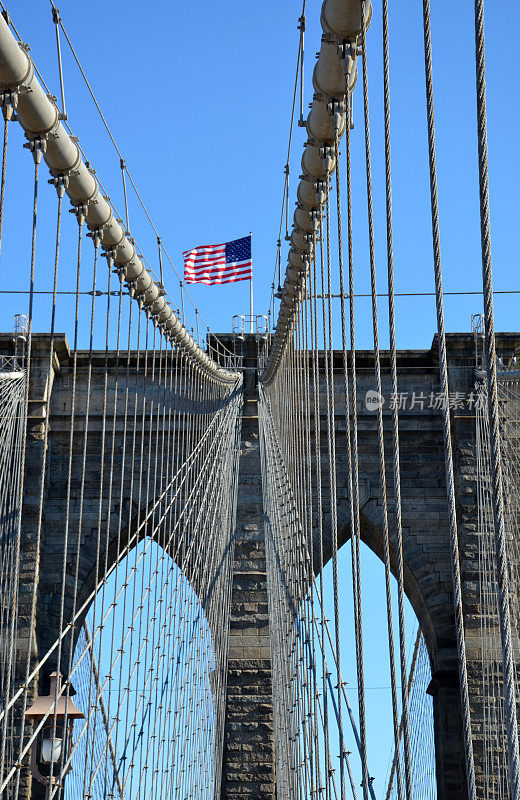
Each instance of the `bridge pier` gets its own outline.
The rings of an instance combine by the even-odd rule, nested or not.
[[[260,343],[255,336],[247,336],[244,342],[245,373],[237,514],[234,547],[234,567],[231,608],[225,729],[221,800],[274,800],[275,794],[273,714],[266,569],[258,421],[258,399],[256,381],[257,347]]]
[[[25,685],[27,661],[29,655],[29,671],[37,666],[39,656],[38,637],[38,619],[34,619],[31,626],[33,601],[37,607],[41,603],[40,576],[42,553],[46,545],[38,536],[39,518],[45,519],[45,506],[41,509],[41,493],[42,471],[48,454],[45,440],[46,408],[59,366],[60,354],[68,356],[68,348],[64,338],[57,337],[54,356],[51,363],[51,337],[44,335],[33,336],[31,351],[31,365],[28,396],[27,427],[22,515],[21,560],[18,605],[18,636],[15,673],[16,688]],[[44,800],[45,789],[33,779],[25,762],[20,772],[19,797],[23,800]],[[15,706],[14,742],[17,749],[22,727],[16,723],[22,718],[23,695]],[[33,680],[28,686],[26,706],[30,706],[43,686],[44,681]],[[12,335],[0,334],[0,347],[3,354],[10,355],[15,347]],[[32,722],[25,726],[24,745],[28,742],[32,732]]]

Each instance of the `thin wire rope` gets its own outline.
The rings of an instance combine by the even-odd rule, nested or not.
[[[504,499],[499,410],[497,392],[497,365],[494,324],[489,189],[485,65],[484,0],[475,0],[475,45],[479,180],[482,268],[484,303],[486,366],[488,389],[488,404],[491,450],[491,468],[493,492],[493,504],[497,565],[498,592],[504,686],[505,712],[507,731],[510,790],[513,799],[520,800],[520,767],[516,693],[515,688],[510,611],[510,593],[504,512]]]
[[[344,800],[346,787],[345,782],[344,746],[343,734],[341,685],[339,667],[341,662],[340,649],[341,645],[340,640],[339,587],[338,560],[337,498],[335,423],[334,374],[332,331],[333,333],[333,318],[331,301],[329,298],[327,311],[328,321],[328,350],[329,368],[327,376],[328,385],[327,406],[327,418],[329,449],[329,485],[331,496],[331,513],[333,596],[335,640],[337,663],[337,685],[338,721],[340,745],[340,790],[342,800]],[[330,216],[331,212],[330,195],[330,183],[327,175],[326,184],[327,206],[327,225],[326,229],[327,245],[327,287],[330,294],[332,276],[331,261],[331,245]],[[327,339],[324,332],[325,351],[327,348]]]
[[[298,90],[298,82],[300,78],[303,85],[303,38],[305,27],[304,22],[300,30],[296,70],[294,83],[292,104],[289,129],[289,136],[285,166],[286,170],[285,175],[282,197],[282,203],[280,215],[280,221],[277,242],[281,242],[281,236],[284,219],[284,215],[287,215],[288,205],[289,200],[288,196],[289,168],[296,105]],[[279,270],[279,259],[280,257],[279,246],[277,243],[277,251],[274,270],[273,287],[276,281],[277,265]],[[300,19],[305,19],[306,0],[303,0]],[[271,296],[274,305],[274,291]]]
[[[94,102],[98,105],[92,90],[65,29],[61,18],[58,14],[59,18],[59,24],[65,36],[84,79],[93,97]],[[159,235],[150,215],[133,180],[130,172],[126,170],[128,176],[143,210],[156,234]],[[0,6],[4,13],[17,38],[22,42],[22,38],[5,7],[4,3],[0,2]],[[100,179],[96,175],[100,188],[107,199],[117,211],[116,206]],[[34,64],[35,71],[47,94],[51,94],[50,90],[42,76]],[[172,260],[166,250],[163,243],[163,250],[176,276],[181,280]],[[89,161],[84,151],[79,143],[77,143],[81,154],[87,163]],[[64,119],[64,124],[71,137],[73,132],[65,119]],[[188,298],[194,309],[196,309],[196,305],[190,295],[185,289]],[[143,260],[152,273],[154,272],[142,254],[141,256]],[[99,107],[97,107],[105,125],[107,124]],[[122,157],[118,150],[116,142],[112,141],[120,157]],[[50,0],[52,8],[57,10],[52,0]],[[210,328],[205,319],[200,315],[207,327]],[[228,356],[232,356],[231,351],[227,350]],[[176,304],[169,298],[174,306]]]
[[[407,685],[407,699],[413,684],[415,673],[417,658],[422,636],[421,628],[418,628],[410,668]],[[386,793],[385,800],[389,800],[392,792],[397,760],[400,756],[400,750],[394,750],[394,754],[389,778],[388,779],[387,789]],[[404,731],[404,715],[402,710],[400,729],[400,737]]]
[[[124,175],[126,173],[142,208],[149,222],[157,237],[161,236],[160,235],[142,198],[120,150],[103,113],[90,83],[82,66],[78,56],[70,38],[64,26],[61,16],[59,16],[58,23],[66,39],[72,54],[93,101],[114,148],[120,160],[124,165],[122,169],[124,188],[125,203],[127,227],[128,229],[128,207],[126,197],[126,185]],[[163,243],[163,250],[176,276],[182,281],[164,245]],[[184,289],[194,309],[196,305],[184,286]],[[53,0],[49,0],[53,9],[57,10]],[[207,325],[206,321],[203,322]]]
[[[454,296],[483,296],[483,292],[480,290],[476,291],[443,291],[443,297]],[[436,297],[435,292],[394,292],[394,297]],[[6,288],[0,289],[0,293],[5,294],[29,294],[29,290],[18,290]],[[520,289],[516,290],[499,290],[493,289],[493,295],[520,294]],[[53,290],[34,290],[33,295],[53,295]],[[57,295],[76,295],[76,291],[72,290],[58,290]],[[356,293],[352,296],[356,298],[366,298],[371,299],[371,293]],[[388,298],[389,294],[386,292],[377,292],[377,298],[381,297]],[[339,293],[330,295],[332,299],[341,299],[343,294]],[[96,296],[101,296],[106,295],[106,291],[96,290]],[[80,291],[79,295],[91,295],[91,291]],[[345,293],[342,299],[349,299],[349,293]],[[317,294],[317,299],[323,299],[321,294]],[[329,294],[325,293],[325,299],[328,299]],[[123,291],[123,295],[130,294]],[[228,351],[231,356],[235,354]]]
[[[52,654],[58,645],[60,640],[69,633],[75,623],[88,607],[96,595],[96,591],[101,588],[102,589],[107,580],[115,569],[116,565],[126,554],[144,528],[149,518],[149,512],[144,520],[140,520],[139,525],[129,541],[119,555],[118,559],[104,575],[98,587],[91,592],[79,609],[77,609],[71,620],[47,652],[41,657],[37,666],[29,676],[31,682]],[[22,686],[9,701],[0,713],[0,719],[3,719],[4,715],[12,706],[25,690]],[[168,510],[179,500],[180,492],[183,485],[186,480],[186,475],[181,480],[180,487],[177,488],[173,499],[169,501]],[[178,520],[169,538],[169,542],[171,542],[174,534],[180,524]],[[110,609],[103,618],[103,624],[111,613]],[[97,635],[97,631],[93,631],[93,639]],[[198,477],[196,482],[201,482],[202,478]],[[207,460],[212,453],[208,453]]]
[[[149,589],[151,583],[150,579],[148,583],[148,588],[146,594],[149,598],[150,594]],[[119,661],[119,655],[114,661],[111,667],[110,672],[113,668],[118,659]],[[158,567],[157,565],[154,571],[154,575],[158,575],[159,571]],[[190,544],[190,549],[194,548],[193,547],[193,541],[191,545]],[[156,610],[157,609],[154,609],[154,614]],[[152,618],[151,614],[149,618]],[[207,489],[206,491],[206,496],[207,494]]]
[[[31,253],[30,264],[30,287],[28,317],[26,390],[25,401],[26,415],[28,407],[30,392],[30,370],[32,345],[33,302],[34,298],[33,294],[35,278],[37,223],[39,176],[39,167],[41,159],[40,141],[34,139],[33,143],[34,171],[34,183],[32,217]],[[35,577],[31,594],[27,651],[24,668],[25,680],[22,689],[23,694],[22,702],[17,764],[21,764],[21,755],[25,735],[26,721],[25,717],[27,706],[29,687],[29,679],[35,634],[36,609],[37,605],[37,583],[39,567],[39,556],[41,548],[41,536],[38,529],[34,550],[35,558]],[[19,519],[18,524],[21,533],[22,521],[22,511],[25,483],[25,470],[27,438],[27,424],[24,428],[22,447],[22,460],[23,466],[20,484]],[[16,776],[13,794],[14,800],[18,800],[21,776],[21,768],[14,767]],[[2,741],[2,751],[0,757],[1,774],[5,774],[5,743]],[[20,558],[20,545],[17,554],[17,563]],[[4,713],[8,710],[6,705]]]
[[[161,451],[164,450],[164,427],[162,434],[159,434],[160,424],[155,427],[156,433],[156,441],[152,449],[155,457],[155,467],[153,470],[153,477],[150,483],[149,482],[150,488],[157,485],[158,479],[158,475],[157,466]],[[78,444],[83,447],[83,452],[86,453],[87,441],[87,429],[89,418],[88,405],[90,394],[90,387],[87,391],[87,408],[85,418],[85,428],[82,435],[79,431],[73,432],[75,426],[71,425],[71,436],[74,436],[74,447]],[[102,743],[99,745],[99,736],[94,726],[92,733],[91,742],[87,746],[90,750],[92,756],[97,752],[96,758],[103,759],[103,752]],[[57,641],[57,645],[60,649],[60,654],[58,658],[58,662],[62,658],[61,653],[62,643],[65,647],[65,637],[70,635],[71,643],[73,638],[73,625],[64,627],[60,625],[61,630]],[[154,527],[157,527],[158,521],[158,517],[164,516],[158,507],[162,502],[163,506],[167,500],[163,499],[158,501],[154,508],[150,513]],[[79,522],[77,526],[78,538],[81,534],[82,529],[81,518],[83,510],[83,489],[80,490],[79,513]],[[114,490],[110,489],[108,493],[108,502],[110,506],[112,503],[112,498],[116,496],[116,485],[114,485]],[[78,287],[75,293],[76,297],[76,318],[79,319],[79,311],[77,301],[80,294]],[[75,387],[77,383],[77,378],[79,374],[78,369],[78,362],[76,358],[75,366],[76,370],[73,381]],[[55,789],[50,789],[49,794],[52,796],[61,793],[61,787],[59,786]],[[164,373],[161,365],[162,353],[159,357],[159,376],[162,372],[162,379],[164,382]],[[85,463],[82,464],[80,482],[83,483],[85,476]],[[94,305],[95,297],[99,296],[97,291],[94,289],[93,291],[88,293],[88,294],[92,295],[92,305]],[[109,789],[109,784],[106,782],[108,777],[106,771],[107,760],[102,764],[105,768],[105,787]],[[102,627],[98,626],[97,625],[93,635],[98,634],[99,638],[101,637]],[[158,423],[160,414],[159,408],[157,406],[157,417],[154,421],[154,423]],[[123,607],[126,600],[126,590],[125,588],[122,599]],[[106,586],[106,579],[108,571],[104,570],[105,575],[102,584]],[[91,647],[85,651],[88,654],[93,655],[93,648]],[[204,427],[201,422],[199,426],[199,433],[202,434]],[[56,717],[54,713],[54,734],[56,734]],[[164,560],[161,560],[162,566],[162,573],[164,576],[164,571],[165,565]],[[199,744],[195,746],[199,749],[190,752],[201,752],[199,738]],[[45,662],[44,661],[38,665],[37,671],[41,671],[41,668]],[[52,651],[50,651],[44,655],[44,659],[48,659]],[[75,342],[74,353],[73,359],[77,352],[77,342]],[[191,481],[190,489],[195,489],[195,482]],[[112,626],[112,643],[114,640],[114,623]],[[117,574],[117,566],[118,560],[112,572]],[[157,629],[157,623],[155,620],[153,627],[155,633]],[[71,515],[71,524],[76,525],[76,518],[73,520]],[[69,686],[67,683],[66,693],[68,698],[69,690]],[[41,730],[46,720],[42,720],[41,726],[38,729]],[[112,436],[112,449],[114,445],[114,436]],[[78,542],[77,557],[79,554],[80,550]],[[65,545],[64,552],[67,553],[67,545]],[[157,597],[157,583],[156,585],[155,597]],[[164,609],[165,607],[163,602],[160,609]],[[73,613],[73,617],[77,618],[77,613]],[[123,466],[124,468],[125,459],[123,455]],[[119,292],[119,298],[121,302],[121,292]],[[34,733],[35,737],[38,733],[37,729]],[[92,350],[92,342],[91,340],[90,350]],[[64,692],[60,691],[60,696],[62,696]],[[202,379],[199,377],[199,386]],[[72,653],[72,644],[69,652]],[[119,724],[119,720],[116,720],[116,725]],[[156,748],[154,743],[153,747],[155,752]],[[193,368],[190,362],[190,370]],[[153,596],[149,593],[149,599]],[[76,403],[74,403],[74,410],[76,407]],[[106,621],[106,615],[103,615],[103,616]],[[101,752],[98,750],[101,745]],[[163,614],[162,610],[158,613]],[[93,327],[91,323],[91,332]],[[152,604],[156,601],[152,600]],[[53,647],[53,651],[55,654],[55,650]],[[121,488],[118,485],[117,489]],[[70,501],[67,501],[68,506]],[[121,664],[119,669],[122,669]],[[109,317],[107,314],[107,321]],[[129,331],[129,338],[131,334]],[[161,385],[161,378],[159,382]],[[126,427],[126,420],[125,422],[125,429]],[[109,471],[112,473],[113,469]],[[157,678],[153,681],[156,682]],[[155,755],[153,757],[155,761]],[[105,495],[105,500],[107,499]]]
[[[408,690],[406,680],[407,671],[404,596],[404,577],[401,484],[399,443],[399,418],[398,403],[393,403],[392,412],[392,438],[393,474],[395,505],[395,527],[397,562],[398,608],[400,666],[402,692],[401,697],[401,724],[403,739],[404,768],[406,796],[409,800],[413,798],[411,771],[409,722],[408,715]],[[383,0],[382,11],[383,35],[384,108],[385,130],[385,174],[387,233],[387,262],[390,352],[393,397],[398,397],[395,315],[392,211],[391,146],[390,113],[389,40],[388,19],[388,0]]]
[[[1,251],[3,227],[4,209],[6,178],[7,162],[9,117],[8,115],[9,109],[4,107],[4,129],[3,136],[2,159],[0,190],[0,253]]]
[[[76,294],[73,351],[73,372],[70,427],[68,446],[68,464],[67,485],[65,501],[65,522],[63,538],[63,550],[61,570],[61,586],[58,631],[62,630],[64,626],[67,578],[67,562],[69,543],[71,507],[73,454],[77,383],[76,378],[79,323],[79,296]],[[77,291],[79,291],[81,272],[82,240],[84,216],[82,210],[77,212],[78,230],[76,273],[76,281]],[[59,691],[59,681],[57,680],[55,685],[51,740],[54,746],[56,736],[57,714],[57,702]],[[56,672],[61,675],[61,663],[64,640],[60,638],[57,654]],[[51,761],[50,769],[49,784],[46,791],[46,797],[49,798],[54,776],[54,761]],[[68,683],[66,693],[65,718],[64,724],[66,727],[68,702],[70,691]],[[61,771],[65,753],[63,747],[58,760],[58,769]],[[80,525],[77,537],[77,551],[79,554],[80,542]],[[43,478],[42,481],[42,493],[40,500],[43,508]],[[40,529],[43,520],[40,514],[39,525]]]
[[[357,445],[355,455],[356,461],[353,465],[349,380],[347,345],[347,329],[345,307],[344,269],[343,256],[343,238],[338,123],[336,123],[334,149],[336,168],[336,189],[338,236],[338,262],[341,300],[340,305],[342,340],[343,372],[346,426],[348,484],[351,537],[353,595],[357,669],[362,655],[362,644],[359,640],[359,614],[358,607],[362,604],[358,592],[359,574],[356,574],[354,551],[359,545],[359,535],[358,478]],[[347,152],[348,238],[349,274],[352,273],[352,235],[350,176],[350,125],[347,121]],[[365,796],[367,789],[372,790],[372,784],[368,782],[368,773],[366,765],[366,741],[363,745],[357,736],[362,764],[362,786]],[[364,734],[364,691],[362,686],[360,693],[360,720],[363,720],[362,729]],[[347,108],[349,103],[348,81],[346,81]],[[355,373],[355,353],[352,352],[352,366]],[[351,771],[347,760],[349,779],[352,785]],[[340,676],[337,687],[341,686],[345,695],[343,684]],[[362,668],[358,673],[358,680],[362,675]],[[353,326],[353,307],[352,310],[351,325]],[[338,657],[336,669],[340,669]],[[341,698],[339,697],[339,706],[341,709]],[[352,718],[348,703],[349,715]],[[353,337],[353,327],[351,333]]]
[[[451,561],[455,622],[465,754],[466,775],[469,800],[476,800],[475,772],[470,708],[461,585],[453,462],[449,405],[448,365],[447,360],[442,289],[442,276],[436,159],[432,61],[431,44],[430,7],[429,0],[423,0],[423,21],[428,137],[432,230],[439,353],[439,371],[444,402],[442,408],[446,486],[448,503]]]
[[[356,664],[358,687],[358,705],[360,736],[360,751],[362,771],[363,800],[368,800],[368,792],[373,790],[368,771],[367,755],[366,703],[365,692],[363,638],[362,591],[361,568],[361,536],[359,490],[359,458],[358,435],[357,394],[357,372],[355,334],[354,269],[352,210],[351,143],[350,124],[346,125],[346,162],[347,208],[348,263],[350,356],[351,366],[352,430],[350,435],[353,469],[352,491],[353,495],[353,530],[351,534],[351,551]]]
[[[380,398],[382,393],[378,325],[375,254],[372,189],[368,88],[366,35],[365,24],[365,0],[361,0],[360,6],[361,14],[361,34],[364,112],[367,201],[369,240],[370,274],[372,294],[372,317],[374,348],[374,365],[376,389]],[[382,404],[379,404],[377,414],[377,430],[381,497],[383,518],[382,523],[388,638],[391,683],[392,689],[392,709],[395,749],[399,750],[399,716],[398,712],[392,606],[388,513],[385,464],[384,432],[382,410]],[[397,780],[399,800],[403,797],[402,774],[400,758],[397,763]]]

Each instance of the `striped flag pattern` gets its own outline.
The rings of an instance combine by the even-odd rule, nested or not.
[[[183,252],[184,264],[184,276],[186,283],[203,283],[207,285],[220,284],[252,279],[251,235],[222,244],[202,246]]]

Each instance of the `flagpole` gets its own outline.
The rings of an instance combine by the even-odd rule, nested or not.
[[[253,324],[253,277],[252,264],[251,267],[250,291],[250,334],[254,333]],[[252,239],[252,232],[250,232],[251,241]],[[251,261],[252,259],[252,247],[251,248]],[[250,244],[252,245],[252,240]]]

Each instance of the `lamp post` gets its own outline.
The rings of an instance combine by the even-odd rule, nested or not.
[[[50,691],[48,695],[38,696],[33,704],[26,712],[26,719],[33,722],[37,725],[46,717],[45,723],[31,746],[31,773],[39,782],[46,786],[57,784],[61,776],[54,776],[50,777],[52,769],[60,762],[65,763],[72,744],[74,720],[79,719],[84,719],[85,715],[77,708],[70,697],[59,696],[55,707],[56,690],[60,695],[62,677],[60,673],[53,672],[50,676]],[[56,717],[56,730],[53,738],[54,716]]]

